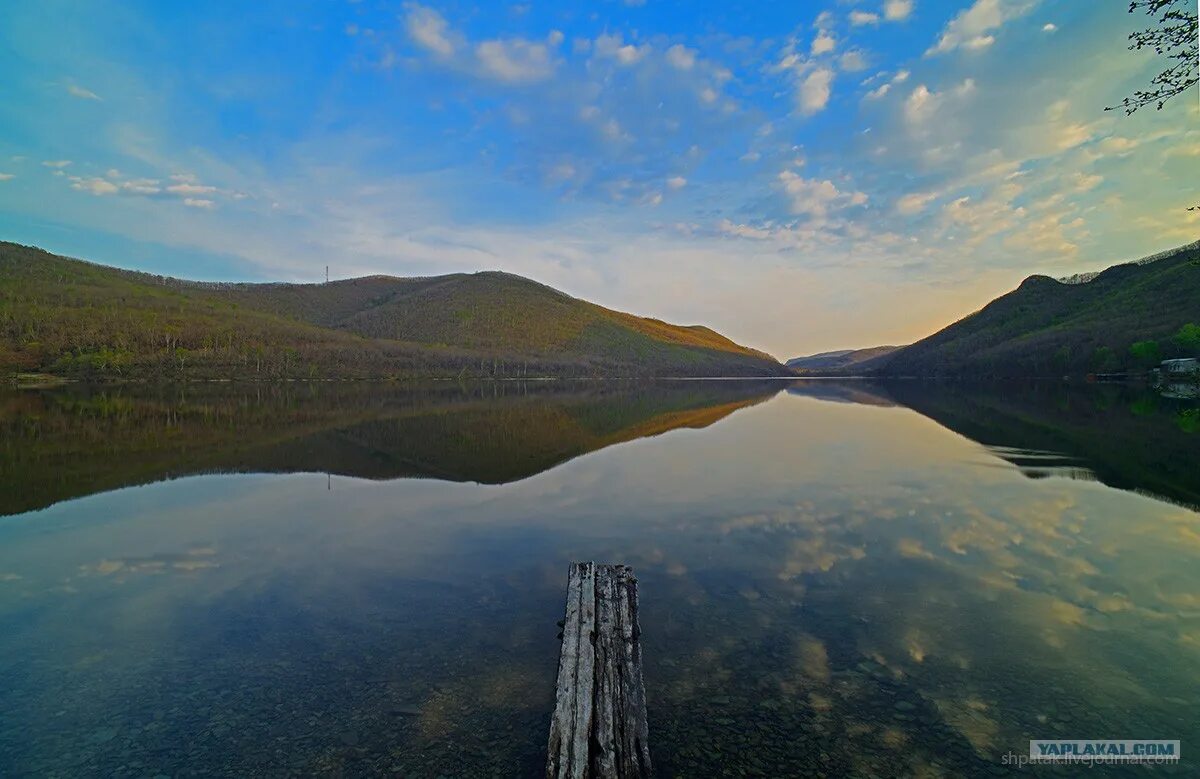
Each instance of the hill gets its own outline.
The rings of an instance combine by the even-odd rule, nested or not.
[[[140,378],[348,378],[622,376],[786,376],[787,370],[769,355],[739,345],[704,326],[680,326],[607,309],[518,276],[495,272],[419,278],[368,277],[322,284],[220,284],[193,282],[106,267],[10,243],[0,243],[0,372],[34,371],[76,376]]]
[[[902,347],[896,346],[879,346],[861,349],[832,351],[812,355],[793,358],[786,362],[786,366],[795,370],[804,372],[813,371],[836,370],[842,371],[872,359],[886,355]]]
[[[912,345],[861,363],[856,369],[887,375],[1009,377],[1144,371],[1165,358],[1194,355],[1200,346],[1195,323],[1200,323],[1200,241],[1145,261],[1115,265],[1083,281],[1060,281],[1044,276],[1030,276],[1015,290],[992,301],[981,310]]]

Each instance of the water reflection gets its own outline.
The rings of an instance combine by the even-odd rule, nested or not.
[[[320,472],[372,479],[425,478],[498,484],[526,478],[586,452],[683,427],[701,428],[781,390],[779,382],[709,381],[648,383],[498,382],[468,385],[446,383],[412,388],[403,385],[321,384],[228,387],[201,384],[169,389],[83,387],[0,396],[0,515],[28,511],[80,495],[198,473],[271,473]]]
[[[883,388],[889,397],[988,447],[1031,477],[1058,476],[1098,480],[1115,488],[1138,491],[1200,509],[1200,421],[1200,400],[1131,384],[1082,385],[1057,382],[985,384],[894,382]]]
[[[1173,738],[1196,744],[1200,695],[1200,515],[1183,507],[1087,481],[1027,478],[990,449],[930,420],[937,413],[959,424],[995,425],[995,398],[967,399],[961,389],[914,412],[896,402],[907,389],[821,383],[758,402],[766,393],[693,404],[685,413],[740,403],[715,424],[679,426],[652,438],[623,434],[653,422],[592,427],[630,440],[515,482],[495,485],[428,480],[369,481],[317,474],[205,475],[94,496],[0,521],[0,774],[151,775],[157,772],[538,775],[552,700],[566,564],[574,558],[634,564],[641,582],[652,748],[663,775],[710,775],[715,765],[731,775],[1002,775],[1002,753],[1026,750],[1028,738],[1093,736]],[[988,446],[1066,454],[1102,477],[1121,463],[1107,454],[997,436]],[[1132,486],[1149,491],[1136,442],[1127,441]],[[602,419],[658,419],[658,414],[603,412]],[[1184,495],[1191,483],[1165,478],[1156,483]]]

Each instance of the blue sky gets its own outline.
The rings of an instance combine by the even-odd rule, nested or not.
[[[1200,103],[1194,90],[1159,112],[1104,112],[1157,71],[1153,55],[1125,51],[1125,35],[1144,23],[1121,2],[1066,0],[826,0],[822,2],[437,2],[42,2],[10,5],[0,35],[0,237],[95,261],[200,279],[308,280],[376,273],[416,275],[497,268],[520,273],[605,305],[684,323],[704,323],[777,355],[913,340],[979,307],[1035,271],[1062,276],[1132,258],[1200,238],[1200,211],[1190,213],[1200,179]]]

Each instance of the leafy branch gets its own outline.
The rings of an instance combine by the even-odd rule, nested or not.
[[[1116,106],[1109,106],[1105,110],[1123,109],[1128,116],[1147,105],[1155,105],[1157,110],[1161,110],[1167,101],[1194,86],[1200,81],[1200,59],[1198,55],[1198,25],[1195,0],[1132,0],[1128,13],[1144,12],[1155,20],[1156,26],[1129,34],[1129,51],[1151,49],[1166,61],[1167,67],[1152,79],[1148,88],[1136,91]]]

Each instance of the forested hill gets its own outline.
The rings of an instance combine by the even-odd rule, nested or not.
[[[1030,276],[1015,290],[992,301],[981,310],[920,341],[879,358],[859,364],[856,369],[888,375],[938,376],[1054,376],[1146,370],[1166,358],[1200,354],[1200,243],[1194,243],[1147,262],[1127,263],[1108,268],[1083,283],[1066,283],[1043,276]]]
[[[604,308],[518,276],[494,272],[408,279],[378,276],[319,284],[208,284],[148,275],[57,256],[35,248],[0,241],[0,373],[33,372],[112,378],[312,378],[612,376],[785,376],[788,370],[771,356],[737,344],[706,327],[673,325]]]

